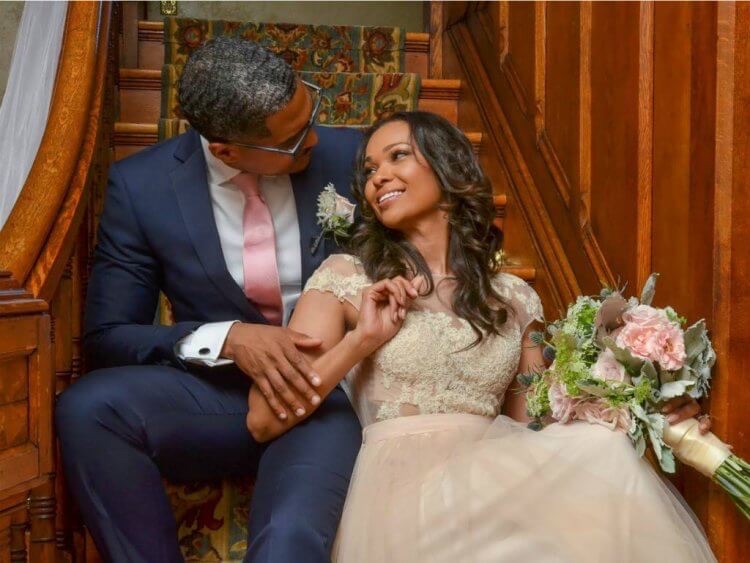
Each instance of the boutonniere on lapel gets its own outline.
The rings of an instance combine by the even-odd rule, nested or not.
[[[352,203],[346,198],[337,193],[333,184],[329,183],[318,196],[317,209],[317,221],[321,228],[321,232],[314,240],[311,247],[311,253],[315,254],[324,236],[332,236],[337,244],[348,239],[351,235],[351,230],[354,220],[356,205]]]

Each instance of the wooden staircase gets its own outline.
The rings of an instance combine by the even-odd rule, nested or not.
[[[115,158],[121,159],[157,142],[161,99],[161,70],[164,59],[164,25],[161,21],[138,21],[138,68],[120,68],[118,86],[119,116],[114,128]],[[460,99],[462,95],[462,81],[448,78],[428,78],[430,38],[429,34],[408,32],[405,41],[405,72],[419,73],[422,77],[418,107],[441,115],[453,123],[458,123]],[[536,275],[534,268],[508,264],[503,271],[514,274],[533,284]],[[496,225],[502,229],[507,199],[506,195],[497,195],[494,199],[496,211]],[[477,154],[481,149],[483,134],[478,132],[466,132]]]

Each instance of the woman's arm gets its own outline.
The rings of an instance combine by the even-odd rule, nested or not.
[[[323,400],[354,366],[371,354],[396,334],[400,328],[408,306],[417,293],[411,283],[401,277],[393,280],[382,280],[364,291],[360,313],[348,302],[341,303],[333,294],[316,291],[306,292],[300,297],[289,325],[293,330],[322,339],[322,345],[313,353],[305,353],[312,363],[313,370],[319,375],[321,383],[316,389]],[[277,417],[257,387],[253,386],[248,397],[249,407],[247,426],[254,438],[260,442],[268,441],[282,434],[312,414],[319,404],[311,405],[302,396],[298,398],[308,406],[303,414],[292,413],[284,420]]]
[[[527,373],[531,371],[543,371],[546,367],[543,358],[541,347],[533,342],[530,337],[530,333],[535,330],[530,326],[524,333],[522,340],[522,351],[518,369],[518,373]],[[517,421],[522,422],[528,422],[531,420],[526,411],[526,389],[515,380],[507,390],[505,396],[505,401],[503,407],[503,413]]]

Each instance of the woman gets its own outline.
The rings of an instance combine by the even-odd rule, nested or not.
[[[553,425],[538,433],[527,429],[523,395],[514,387],[516,373],[543,367],[540,349],[529,340],[530,325],[543,317],[539,299],[529,285],[515,276],[494,272],[493,258],[500,245],[500,233],[494,228],[491,190],[464,135],[444,119],[426,112],[396,114],[367,131],[359,157],[355,189],[364,220],[353,240],[354,255],[332,255],[309,280],[290,324],[295,330],[322,338],[324,345],[313,365],[322,378],[321,391],[324,395],[346,377],[354,406],[364,427],[364,441],[356,465],[334,551],[334,560],[346,563],[386,562],[531,561],[715,561],[691,514],[631,446],[627,436],[589,424]],[[248,426],[258,440],[271,439],[302,419],[278,420],[256,389],[251,392]]]

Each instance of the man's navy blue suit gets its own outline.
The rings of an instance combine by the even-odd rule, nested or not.
[[[235,367],[202,369],[185,366],[175,355],[175,344],[203,323],[236,319],[250,323],[268,323],[235,283],[226,267],[212,210],[205,160],[197,133],[189,132],[112,165],[86,305],[85,350],[92,371],[62,395],[56,408],[56,422],[62,448],[65,476],[101,553],[108,561],[163,563],[183,561],[177,545],[175,522],[161,483],[162,476],[180,481],[242,475],[257,475],[248,525],[249,547],[245,561],[282,563],[328,561],[361,436],[359,424],[343,391],[337,388],[310,419],[267,445],[255,443],[245,426],[250,380]],[[330,181],[348,197],[355,151],[362,136],[355,130],[318,127],[319,142],[305,171],[291,176],[299,223],[303,285],[334,246],[327,239],[313,255],[310,244],[320,231],[316,218],[317,196]],[[160,289],[171,302],[176,323],[169,327],[152,325]]]

